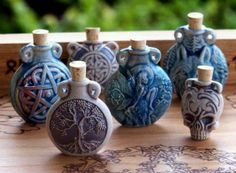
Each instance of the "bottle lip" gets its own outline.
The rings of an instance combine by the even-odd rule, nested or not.
[[[127,51],[131,54],[141,55],[145,55],[149,53],[150,51],[150,47],[146,45],[145,48],[146,49],[135,49],[131,47],[133,46],[129,46],[128,48],[125,48],[129,50]]]
[[[52,47],[54,43],[55,45],[55,42],[48,42],[48,44],[46,45],[36,45],[33,43],[29,43],[28,45],[32,46],[32,49],[36,50],[47,51],[45,50],[50,50]]]
[[[213,30],[210,28],[205,27],[205,25],[202,25],[202,29],[196,30],[192,30],[194,29],[189,28],[189,25],[186,25],[182,26],[176,29],[184,29],[184,30],[186,34],[195,35],[199,35],[203,34],[208,30]]]
[[[99,44],[103,44],[103,41],[98,40],[96,41],[92,41],[86,40],[82,43],[87,44],[95,44],[93,45]]]

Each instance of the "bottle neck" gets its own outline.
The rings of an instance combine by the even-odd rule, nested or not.
[[[41,46],[36,46],[34,45],[33,49],[34,53],[34,57],[37,59],[43,60],[50,59],[52,54],[51,51],[51,47],[52,47],[51,45]]]

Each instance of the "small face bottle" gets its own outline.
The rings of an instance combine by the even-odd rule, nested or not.
[[[197,72],[198,74],[198,78],[193,78],[187,79],[184,93],[182,99],[182,113],[184,121],[184,125],[189,127],[192,139],[197,140],[204,140],[208,139],[212,130],[216,129],[219,125],[219,120],[222,113],[224,104],[224,100],[222,95],[222,91],[223,87],[220,83],[212,80],[213,67],[209,66],[198,66]]]

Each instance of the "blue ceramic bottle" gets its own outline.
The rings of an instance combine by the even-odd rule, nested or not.
[[[220,116],[223,110],[224,103],[224,99],[221,93],[223,89],[222,85],[218,82],[212,80],[213,67],[209,66],[198,66],[198,78],[191,78],[186,80],[186,87],[182,99],[182,113],[184,121],[184,125],[189,127],[192,139],[197,140],[205,140],[209,138],[211,131],[216,129],[219,125]]]
[[[20,57],[22,61],[22,64],[13,76],[11,82],[11,101],[13,106],[15,110],[26,122],[31,123],[44,123],[46,119],[47,112],[53,103],[58,99],[57,90],[58,83],[59,83],[70,78],[70,73],[66,66],[62,62],[58,61],[62,53],[62,49],[60,45],[56,43],[47,42],[48,30],[34,30],[33,33],[34,40],[34,44],[29,44],[23,47],[20,51]]]
[[[118,64],[116,60],[116,56],[118,49],[119,51],[119,45],[114,42],[109,42],[105,44],[103,42],[99,41],[99,36],[100,28],[86,28],[86,35],[87,39],[86,40],[83,44],[75,43],[69,43],[67,47],[67,50],[70,56],[69,61],[70,62],[78,60],[85,61],[87,65],[87,77],[91,80],[98,82],[103,87],[104,85],[107,81],[118,69]]]
[[[206,65],[213,66],[214,68],[213,80],[217,81],[224,85],[228,75],[228,69],[225,57],[219,48],[214,44],[216,38],[215,33],[212,29],[202,26],[203,16],[201,13],[194,12],[188,14],[188,25],[177,28],[174,35],[177,43],[169,49],[166,56],[164,60],[164,69],[170,77],[175,91],[177,95],[181,98],[183,94],[186,79],[196,77],[197,65]]]
[[[107,84],[105,88],[105,92],[106,102],[116,120],[117,120],[123,125],[133,127],[140,127],[149,125],[153,123],[159,119],[165,112],[169,106],[171,102],[172,98],[172,89],[171,82],[169,78],[162,68],[158,65],[161,55],[160,51],[158,49],[146,46],[146,40],[131,40],[131,47],[120,50],[117,56],[117,60],[120,66],[118,72],[114,74]]]

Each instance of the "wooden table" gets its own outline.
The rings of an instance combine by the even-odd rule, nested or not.
[[[63,155],[52,143],[49,139],[44,125],[32,125],[26,124],[16,113],[9,102],[9,98],[7,94],[9,90],[9,82],[14,72],[20,64],[18,53],[20,48],[26,44],[32,41],[32,35],[28,33],[26,34],[0,34],[0,142],[0,173],[4,172],[45,173],[50,172],[73,173],[144,173],[165,172],[184,173],[188,172],[197,173],[205,173],[236,172],[236,64],[236,30],[216,30],[218,38],[216,43],[222,50],[226,56],[229,67],[229,74],[227,85],[224,90],[225,104],[224,110],[219,128],[211,133],[210,139],[201,142],[191,140],[189,129],[183,125],[180,109],[180,101],[175,98],[171,106],[164,116],[157,122],[153,125],[142,128],[129,128],[121,127],[114,119],[114,130],[110,141],[98,155],[86,157],[71,157]],[[106,41],[114,40],[123,48],[129,45],[130,36],[134,35],[138,35],[148,41],[148,45],[157,47],[161,50],[163,57],[171,45],[175,42],[173,35],[174,31],[135,31],[133,32],[102,32],[100,39]],[[68,43],[72,41],[80,42],[85,39],[85,33],[50,33],[50,40],[58,42],[62,45],[64,52],[62,55],[62,61],[67,62],[68,55],[65,50]]]
[[[72,157],[63,155],[52,143],[49,139],[44,125],[28,125],[19,117],[13,109],[9,101],[9,97],[1,97],[0,102],[0,172],[22,172],[26,173],[29,172],[33,173],[40,172],[85,173],[143,173],[166,172],[204,172],[236,172],[236,94],[235,85],[227,85],[224,91],[225,105],[219,128],[211,133],[210,139],[203,141],[194,141],[190,139],[189,129],[183,125],[180,109],[180,102],[176,97],[173,101],[171,106],[166,114],[157,122],[153,125],[141,128],[129,128],[121,127],[114,119],[114,130],[110,141],[100,153],[94,156],[80,157]]]

